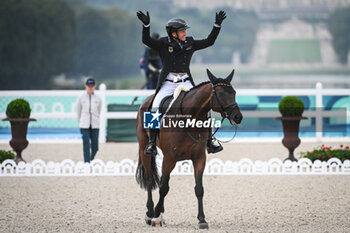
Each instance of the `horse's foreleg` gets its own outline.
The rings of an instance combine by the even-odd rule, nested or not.
[[[204,190],[202,182],[203,174],[205,166],[206,159],[205,155],[194,161],[193,162],[194,166],[195,182],[196,184],[194,189],[198,202],[198,213],[197,217],[199,221],[198,225],[200,229],[208,229],[208,224],[205,220],[205,217],[203,209],[203,202]]]
[[[159,194],[159,201],[155,209],[155,216],[158,217],[159,217],[160,213],[163,213],[164,211],[164,201],[165,197],[167,194],[169,190],[169,185],[170,175],[166,174],[168,175],[162,175],[160,187]]]
[[[147,202],[146,204],[147,210],[145,218],[146,224],[151,225],[151,221],[154,217],[154,205],[152,197],[152,190],[158,186],[159,180],[157,173],[155,159],[145,155],[144,152],[148,139],[145,131],[140,130],[138,133],[139,149],[140,159],[136,175],[136,178],[141,187],[147,189]]]
[[[147,204],[147,210],[145,220],[148,225],[152,225],[151,224],[152,217],[153,219],[155,215],[154,210],[154,205],[152,197],[152,186],[150,185],[148,185],[147,190],[148,195]]]
[[[162,222],[163,221],[162,218],[161,213],[164,213],[164,200],[169,191],[169,186],[170,174],[176,164],[176,162],[170,162],[165,160],[167,159],[164,159],[163,162],[162,171],[162,175],[160,184],[159,195],[159,200],[155,208],[155,217],[154,221]]]

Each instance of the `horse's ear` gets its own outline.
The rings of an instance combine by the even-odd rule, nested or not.
[[[229,81],[227,82],[231,83],[234,73],[235,70],[233,68],[233,71],[227,76],[226,81]]]
[[[208,76],[210,81],[213,83],[215,83],[216,77],[208,70],[210,69],[206,69],[207,73]]]

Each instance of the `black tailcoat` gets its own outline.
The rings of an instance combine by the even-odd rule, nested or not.
[[[190,63],[193,53],[198,50],[206,48],[213,45],[220,31],[220,27],[214,27],[209,35],[206,39],[198,40],[194,40],[193,37],[186,37],[186,41],[180,42],[182,43],[182,47],[173,39],[169,37],[162,37],[159,39],[155,39],[150,37],[150,27],[143,27],[142,40],[144,44],[154,49],[158,50],[163,66],[157,85],[157,93],[167,76],[170,72],[179,73],[186,73],[189,75],[191,83],[195,86],[193,79],[190,72]]]

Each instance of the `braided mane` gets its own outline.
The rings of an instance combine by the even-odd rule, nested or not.
[[[207,81],[203,82],[197,85],[190,89],[192,90],[200,88],[200,87],[209,83],[210,83],[210,81]]]

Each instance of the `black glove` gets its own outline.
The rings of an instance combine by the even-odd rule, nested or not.
[[[142,21],[144,25],[146,25],[150,24],[150,18],[149,13],[147,10],[147,15],[145,15],[142,11],[138,11],[140,12],[137,12],[137,17],[138,17],[140,21]]]
[[[221,25],[223,21],[226,17],[226,13],[223,11],[218,12],[220,13],[216,13],[216,17],[215,24],[220,25]]]

